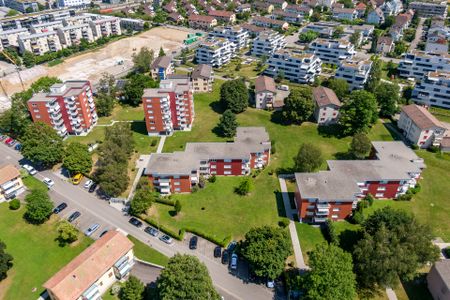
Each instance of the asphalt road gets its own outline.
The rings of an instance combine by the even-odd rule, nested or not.
[[[125,233],[131,235],[167,256],[171,257],[177,253],[186,254],[191,254],[197,256],[207,267],[215,286],[225,299],[271,299],[276,298],[273,291],[261,285],[246,282],[240,279],[229,271],[227,267],[221,263],[219,258],[214,258],[211,251],[194,251],[189,249],[187,241],[174,241],[173,245],[168,245],[156,238],[149,235],[142,230],[128,223],[129,217],[118,210],[110,206],[107,201],[102,200],[98,198],[93,194],[88,193],[82,186],[75,186],[66,181],[60,176],[50,171],[43,171],[34,176],[41,181],[45,177],[50,178],[56,183],[48,193],[56,205],[62,202],[66,202],[68,206],[61,214],[62,217],[67,217],[72,212],[76,210],[80,211],[82,215],[77,221],[77,225],[79,225],[81,230],[85,230],[90,224],[98,223],[102,226],[97,230],[93,236],[94,238],[100,234],[103,230],[117,228],[121,230]],[[9,163],[19,166],[19,162],[22,158],[19,152],[12,149],[1,143],[0,148],[0,159],[1,163]]]

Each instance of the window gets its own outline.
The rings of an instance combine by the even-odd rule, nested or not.
[[[231,171],[224,171],[224,175],[231,175],[232,174]]]
[[[386,187],[379,187],[378,186],[377,191],[386,191]]]
[[[150,114],[153,114],[153,110],[148,110],[149,115]]]
[[[315,205],[310,205],[306,208],[309,209],[315,209]]]
[[[212,169],[216,169],[216,165],[214,164],[215,165],[210,165],[211,170]]]
[[[376,193],[375,197],[379,198],[383,198],[384,197],[384,193]]]
[[[172,177],[174,178],[172,179],[179,179],[181,177],[177,175]]]
[[[182,190],[179,188],[175,188],[175,190],[174,188],[175,192],[180,192]]]
[[[340,210],[340,208],[333,208],[333,212],[339,212]]]
[[[175,187],[176,186],[179,186],[180,184],[180,182],[174,182]]]
[[[224,159],[225,164],[226,163],[230,163],[231,161],[231,159]]]
[[[338,215],[334,214],[332,216],[333,219],[340,217]]]
[[[224,165],[224,169],[231,169],[231,165]]]

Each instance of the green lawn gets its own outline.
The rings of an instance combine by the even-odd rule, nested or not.
[[[231,77],[240,76],[246,77],[250,79],[258,76],[258,71],[256,71],[257,62],[253,62],[249,64],[245,64],[241,63],[241,67],[239,71],[236,71],[237,61],[238,60],[233,59],[232,61],[221,68],[215,70],[215,75],[223,76],[227,76]]]
[[[117,104],[114,109],[110,117],[100,117],[98,123],[99,124],[110,124],[112,120],[119,121],[133,121],[137,120],[141,121],[144,120],[144,112],[142,106],[140,105],[136,107],[129,106],[127,105],[123,105]]]
[[[26,176],[22,176],[23,183],[24,183],[27,188],[31,190],[33,189],[37,189],[47,191],[48,189],[46,185],[43,182],[32,176],[27,174]]]
[[[430,111],[435,117],[441,121],[445,122],[450,123],[450,112],[449,110],[435,107],[431,107],[430,110]]]
[[[42,284],[65,265],[92,243],[92,241],[80,234],[80,239],[71,246],[60,247],[55,240],[57,236],[55,219],[50,220],[45,224],[39,226],[27,224],[22,217],[25,210],[23,207],[17,211],[10,211],[7,204],[3,203],[0,206],[0,238],[7,246],[7,252],[11,254],[14,258],[14,266],[8,273],[8,278],[0,283],[0,298],[7,299],[19,299],[23,300],[30,299],[37,299],[43,290]],[[36,292],[32,292],[33,288],[36,288]]]
[[[162,266],[166,266],[168,262],[169,258],[156,250],[143,243],[134,237],[129,235],[128,234],[128,239],[133,242],[134,246],[133,250],[136,257],[142,260]]]

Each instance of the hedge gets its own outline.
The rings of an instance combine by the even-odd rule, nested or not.
[[[158,197],[155,201],[158,203],[164,204],[166,205],[173,206],[174,208],[175,204],[175,201],[167,198],[162,197]]]

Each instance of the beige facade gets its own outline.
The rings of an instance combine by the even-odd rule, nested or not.
[[[62,48],[58,35],[55,31],[49,31],[49,32],[33,34],[28,36],[20,36],[18,40],[19,44],[20,52],[23,53],[26,51],[29,51],[36,55],[42,55],[48,52],[55,52],[61,50]]]
[[[107,17],[109,18],[104,18],[92,21],[89,22],[90,25],[93,33],[96,39],[102,37],[107,37],[113,35],[121,35],[120,19],[115,17]]]
[[[25,188],[21,179],[19,170],[12,165],[6,165],[0,169],[0,202],[13,198],[25,191]]]
[[[81,25],[67,26],[69,27],[58,28],[57,31],[61,43],[65,48],[70,46],[79,44],[82,38],[90,43],[96,40],[93,34],[91,27],[87,24],[79,24]]]
[[[30,35],[30,34],[26,28],[21,28],[17,29],[14,29],[0,32],[1,48],[6,48],[12,46],[19,47],[19,43],[18,40],[19,36],[26,36]]]
[[[211,92],[212,92],[212,87],[214,80],[214,73],[212,68],[208,65],[207,65],[202,64],[197,66],[194,70],[191,75],[192,84],[194,93]]]

